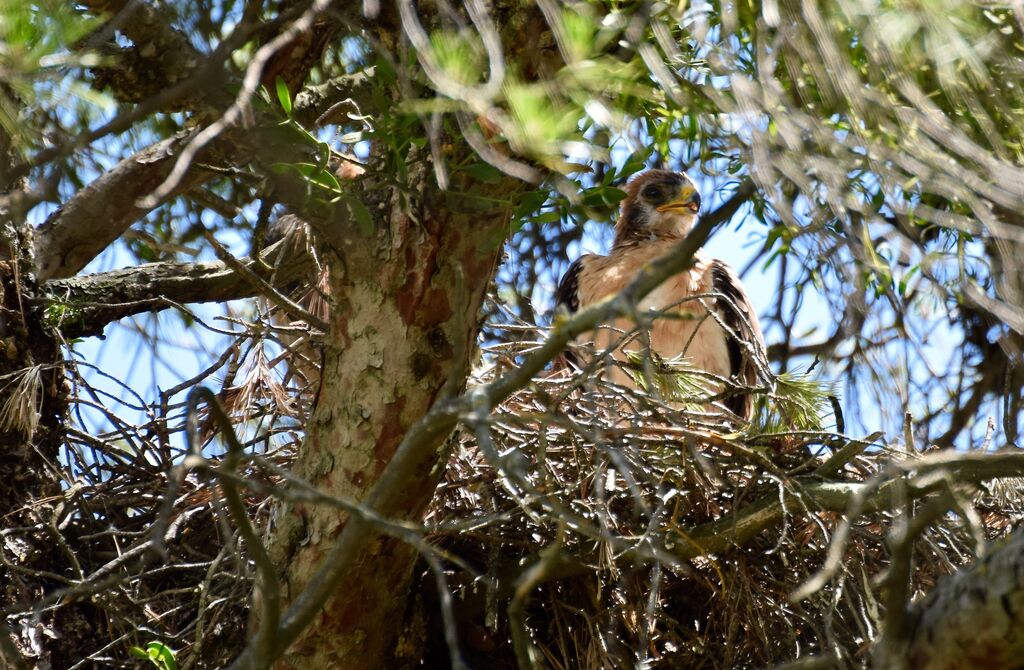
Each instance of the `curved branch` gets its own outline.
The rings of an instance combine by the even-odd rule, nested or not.
[[[281,588],[278,571],[247,513],[246,507],[236,482],[229,477],[217,477],[229,511],[257,569],[257,586],[260,596],[262,617],[260,630],[255,633],[253,641],[255,648],[264,656],[269,654],[272,648],[272,637],[277,625]],[[205,402],[209,416],[216,424],[228,446],[228,453],[222,464],[223,470],[230,473],[236,472],[245,451],[219,398],[205,386],[196,386],[187,396],[187,423],[186,438],[191,458],[205,464],[206,460],[201,454],[202,450],[199,438],[199,403]]]
[[[78,272],[138,220],[151,211],[154,207],[138,207],[138,201],[152,192],[171,171],[177,155],[193,133],[189,132],[160,141],[125,159],[82,189],[51,215],[36,231],[35,249],[39,279],[48,279],[70,277]],[[212,177],[211,173],[194,169],[189,176],[169,198]]]
[[[210,154],[218,155],[217,163],[232,163],[231,156],[238,156],[239,149],[232,145],[241,133],[230,133],[213,141],[198,155],[194,142],[203,130],[183,133],[156,143],[122,161],[81,190],[49,217],[37,230],[35,245],[38,277],[43,280],[71,277],[76,274],[134,223],[164,202],[214,177],[214,173],[197,168],[195,158],[209,159]],[[145,11],[130,12],[124,28],[130,37],[141,40],[148,35],[160,35],[161,43],[170,44],[181,35],[176,30],[160,21],[159,13],[140,4]],[[315,88],[304,100],[302,110],[309,115],[334,98],[344,99],[345,84],[363,89],[368,82],[368,78],[350,74]],[[200,54],[191,49],[186,54],[178,54],[192,65],[187,71],[219,68],[221,57],[228,53],[219,49],[203,66]],[[293,76],[305,75],[321,56],[321,51],[310,53]],[[297,31],[311,19],[304,13],[278,36],[283,39]],[[166,182],[180,162],[180,174],[175,175],[174,188],[167,188]],[[261,156],[257,150],[252,158],[265,158],[268,164],[280,160],[279,156]],[[230,104],[230,96],[224,101],[218,93],[218,106]],[[119,1],[116,7],[129,8],[135,5]],[[250,27],[239,31],[239,38],[250,33]],[[220,90],[231,89],[231,82],[226,80]],[[187,160],[182,160],[182,154],[192,148]],[[233,45],[234,34],[225,44]],[[187,81],[184,74],[178,81]]]
[[[687,537],[689,544],[672,551],[677,558],[688,559],[710,553],[719,553],[745,543],[782,519],[787,507],[799,503],[797,493],[787,492],[785,502],[776,496],[754,503],[721,520],[697,526]],[[978,483],[997,478],[1018,477],[1024,474],[1024,451],[1013,450],[994,453],[944,453],[896,464],[900,469],[920,474],[943,470],[948,471],[955,482]],[[895,478],[876,486],[868,482],[823,482],[807,484],[802,487],[799,494],[805,502],[825,510],[845,512],[856,497],[864,496],[860,512],[878,511],[891,503],[893,487],[898,483]],[[926,487],[914,492],[916,498],[931,491],[935,487]]]

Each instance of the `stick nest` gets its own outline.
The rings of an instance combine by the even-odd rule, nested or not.
[[[910,595],[924,594],[943,576],[972,561],[984,541],[1003,536],[1020,518],[1024,505],[1018,488],[990,481],[988,486],[956,483],[948,476],[936,487],[917,480],[909,465],[919,456],[876,440],[860,442],[820,430],[746,434],[714,407],[688,410],[584,375],[560,374],[538,381],[502,405],[488,421],[465,427],[455,436],[447,470],[426,519],[435,546],[449,554],[447,580],[454,597],[451,610],[463,660],[472,668],[628,668],[721,668],[768,667],[798,658],[819,657],[825,668],[866,666],[885,614],[884,587],[895,541],[913,543]],[[451,659],[437,612],[436,580],[425,571],[420,575],[421,597],[405,634],[420,637],[432,651],[428,665],[442,667]],[[914,537],[899,534],[924,500],[948,494],[950,508]],[[497,373],[492,368],[475,381],[485,383]]]
[[[531,664],[543,668],[763,668],[798,658],[821,655],[831,666],[858,667],[867,663],[886,611],[885,581],[895,549],[913,543],[908,596],[917,596],[976,556],[985,541],[1005,535],[1024,509],[1019,485],[955,467],[913,469],[930,457],[876,440],[858,441],[823,431],[747,431],[713,407],[674,404],[603,381],[599,375],[560,373],[535,381],[484,417],[469,417],[449,441],[450,459],[420,532],[434,549],[417,570],[399,640],[396,667],[451,667],[452,662],[493,670]],[[215,386],[249,452],[238,473],[249,481],[244,501],[262,537],[269,537],[271,509],[299,446],[311,392],[276,372],[284,359],[263,347],[264,323],[201,375],[149,402],[126,392],[127,401],[96,393],[72,366],[77,410],[102,411],[114,428],[107,433],[73,429],[59,465],[65,485],[9,518],[0,541],[7,599],[6,624],[20,653],[32,659],[35,641],[62,631],[54,668],[138,668],[128,649],[157,641],[174,649],[181,669],[225,667],[245,643],[255,569],[214,480],[193,471],[175,489],[167,476],[185,457],[181,436],[187,419],[180,392],[201,382]],[[200,413],[201,452],[211,467],[223,463],[215,426]],[[920,533],[906,534],[905,524],[942,495],[949,501]],[[503,371],[499,364],[475,375],[472,386],[487,384]],[[493,358],[508,365],[529,345],[518,344]],[[126,406],[143,418],[133,423],[124,419]],[[45,555],[30,547],[55,546]]]

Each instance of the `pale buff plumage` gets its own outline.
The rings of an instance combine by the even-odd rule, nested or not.
[[[648,335],[651,348],[664,359],[682,355],[695,368],[728,378],[731,374],[725,332],[715,319],[707,317],[707,310],[698,298],[684,299],[688,297],[713,293],[709,273],[709,260],[701,254],[692,269],[670,278],[641,301],[638,311],[661,313],[662,317],[653,319]],[[634,247],[613,256],[595,257],[588,263],[585,278],[581,277],[579,288],[580,304],[586,306],[620,292],[635,276],[637,269],[664,250],[663,246],[648,243]],[[588,338],[598,350],[611,349],[636,326],[632,319],[618,318],[602,327],[594,337]],[[622,384],[626,378],[622,371],[615,370],[612,379]],[[631,348],[638,351],[641,347],[641,341],[635,341]]]
[[[647,295],[638,306],[639,313],[655,316],[647,332],[623,342],[624,335],[636,330],[636,323],[630,318],[619,318],[581,339],[592,344],[596,351],[611,351],[614,357],[623,362],[626,350],[643,351],[648,339],[652,351],[664,360],[683,358],[691,367],[750,386],[758,381],[757,355],[763,355],[764,343],[757,317],[737,276],[727,264],[698,252],[690,269],[672,277]],[[577,260],[563,279],[558,291],[558,301],[572,312],[618,293],[636,276],[640,267],[662,255],[685,236],[695,221],[700,198],[687,176],[656,169],[639,176],[628,185],[612,251],[607,256],[587,255]],[[749,397],[733,397],[724,404],[745,419],[751,416],[752,406]],[[632,379],[616,366],[609,371],[609,378],[616,383],[632,386]]]

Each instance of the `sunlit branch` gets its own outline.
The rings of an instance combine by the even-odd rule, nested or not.
[[[307,256],[285,240],[266,248],[261,254],[259,263],[252,259],[240,259],[231,263],[223,261],[207,261],[195,263],[164,262],[141,265],[107,272],[49,281],[43,285],[48,296],[44,303],[53,316],[54,323],[66,337],[80,337],[101,333],[107,324],[125,317],[141,313],[172,308],[176,303],[217,302],[256,296],[265,293],[263,281],[275,286],[285,286],[302,276],[309,269]]]

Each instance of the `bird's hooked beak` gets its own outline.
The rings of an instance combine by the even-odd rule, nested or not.
[[[665,204],[655,208],[659,212],[686,210],[696,214],[699,211],[700,205],[700,196],[697,190],[691,184],[687,183],[682,185],[676,197]]]

